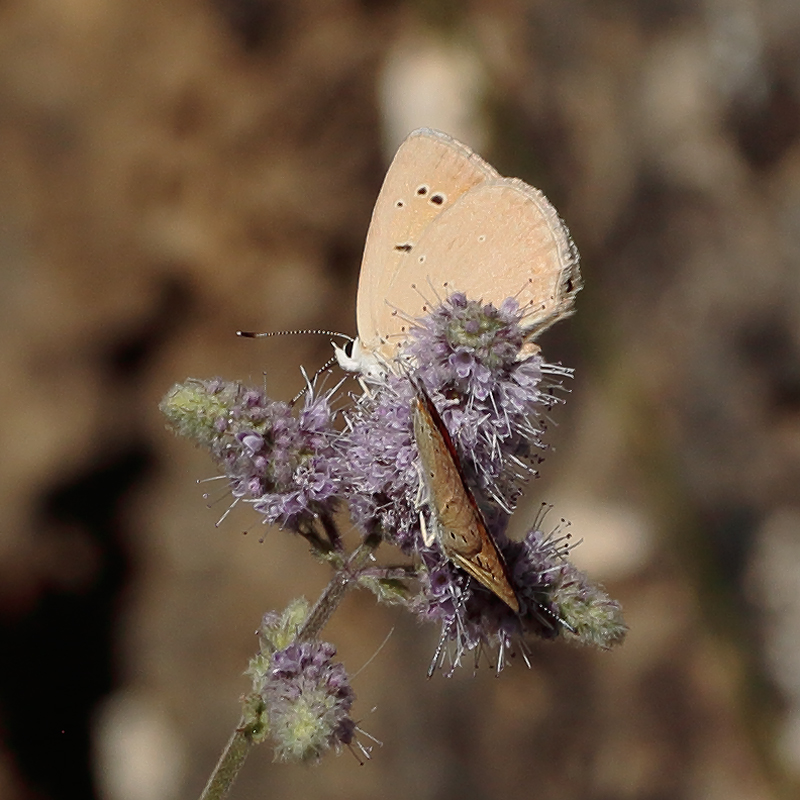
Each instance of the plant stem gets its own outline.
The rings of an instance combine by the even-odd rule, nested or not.
[[[353,584],[353,579],[369,560],[381,540],[368,538],[352,553],[344,567],[335,573],[332,579],[307,616],[296,637],[296,641],[307,641],[315,639],[338,606],[345,593]]]
[[[348,589],[354,585],[354,579],[367,563],[380,542],[379,537],[368,537],[349,557],[344,567],[337,571],[309,613],[296,637],[297,642],[315,639],[338,606]],[[200,800],[225,800],[253,744],[253,729],[242,719],[230,738],[200,797]]]
[[[234,731],[228,742],[201,795],[199,800],[221,800],[226,797],[246,758],[253,743],[250,731],[241,727],[241,723]]]

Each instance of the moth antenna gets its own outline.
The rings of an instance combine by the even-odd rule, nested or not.
[[[440,668],[443,662],[444,656],[444,649],[449,635],[452,628],[452,623],[447,626],[443,626],[438,644],[435,651],[427,672],[427,678],[431,679],[437,668]]]
[[[428,680],[432,677],[436,670],[443,666],[446,655],[446,646],[451,634],[455,629],[457,640],[463,633],[463,626],[458,612],[448,623],[442,626],[440,638],[427,672]],[[466,599],[463,589],[459,589],[457,597],[451,586],[451,591],[457,612],[465,607]],[[451,655],[451,666],[447,674],[449,678],[461,661],[461,648],[459,647],[454,659]]]
[[[539,617],[546,616],[553,620],[574,634],[575,630],[573,626],[568,623],[563,617],[548,607],[537,601],[538,612],[542,612]]]
[[[507,641],[504,635],[499,638],[499,646],[497,656],[497,662],[495,666],[495,674],[499,676],[505,664]]]
[[[351,677],[351,680],[356,678],[361,672],[365,670],[380,653],[384,648],[395,631],[393,626],[389,631],[384,639],[373,654],[369,658]]]

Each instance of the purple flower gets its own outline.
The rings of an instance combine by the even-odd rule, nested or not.
[[[419,483],[416,449],[411,431],[411,402],[413,391],[408,379],[391,376],[376,391],[359,397],[355,409],[347,415],[347,428],[339,442],[340,459],[339,468],[353,520],[365,534],[377,533],[406,552],[411,552],[419,543],[419,515],[415,503]]]
[[[429,551],[425,554],[427,569],[422,576],[423,590],[412,607],[421,618],[441,623],[442,639],[432,669],[441,665],[448,650],[450,659],[450,672],[461,663],[466,653],[486,648],[498,650],[497,670],[502,669],[507,655],[513,652],[515,641],[529,634],[550,640],[560,635],[574,643],[607,649],[622,642],[627,631],[619,603],[611,599],[602,588],[594,584],[567,560],[569,549],[565,538],[553,533],[547,535],[537,528],[531,530],[522,542],[511,542],[501,534],[495,537],[508,566],[511,581],[520,603],[520,613],[513,612],[504,602],[449,563],[440,554]]]
[[[571,371],[548,364],[537,353],[525,356],[522,312],[511,298],[498,309],[454,294],[413,328],[411,340],[398,359],[399,369],[370,387],[347,416],[348,430],[338,445],[345,458],[340,470],[347,488],[352,518],[366,534],[376,532],[406,552],[416,552],[421,564],[418,576],[421,592],[409,605],[423,619],[441,623],[444,640],[454,644],[453,663],[459,663],[463,654],[487,644],[499,646],[501,660],[516,637],[529,632],[549,639],[560,634],[581,642],[609,646],[625,633],[618,606],[569,564],[553,538],[533,530],[521,544],[508,541],[504,532],[521,491],[536,471],[544,450],[544,418],[558,398],[552,392]],[[416,391],[404,371],[410,372],[431,397],[456,447],[465,482],[475,496],[490,533],[507,563],[509,578],[521,604],[519,614],[449,561],[437,542],[429,548],[422,543],[420,515],[425,499],[420,486],[420,464],[411,424],[411,405]]]
[[[349,714],[355,697],[343,665],[332,661],[337,649],[327,642],[294,643],[273,653],[261,690],[269,723],[270,732],[276,743],[276,756],[282,760],[301,761],[316,761],[328,749],[352,744],[356,726]]]
[[[409,367],[431,396],[457,448],[467,481],[487,515],[507,518],[543,454],[544,417],[557,401],[551,390],[561,385],[556,379],[571,373],[548,364],[538,355],[519,359],[525,335],[521,312],[512,299],[496,309],[454,294],[412,330],[412,339],[398,360]],[[410,406],[415,393],[406,375],[390,375],[363,395],[348,416],[349,431],[338,447],[343,455],[341,473],[349,494],[354,521],[366,531],[376,530],[407,551],[419,545],[417,453],[412,434]]]
[[[338,499],[347,503],[351,519],[371,549],[380,540],[415,558],[415,569],[382,569],[377,562],[362,563],[350,577],[388,601],[404,603],[423,620],[439,623],[443,632],[436,665],[449,653],[455,667],[467,652],[489,646],[499,648],[498,668],[518,637],[529,634],[550,638],[560,635],[579,643],[608,647],[620,642],[626,633],[619,606],[570,564],[564,538],[554,532],[545,536],[538,522],[521,543],[509,541],[504,533],[523,488],[534,475],[545,450],[545,422],[569,369],[547,363],[527,341],[522,312],[512,298],[495,308],[454,293],[411,329],[410,338],[389,373],[371,383],[334,424],[329,395],[307,394],[299,415],[290,406],[236,383],[188,381],[170,391],[161,406],[175,430],[209,449],[228,477],[233,495],[252,504],[267,522],[277,522],[322,543],[316,531],[321,526],[333,550],[323,543],[316,549],[343,570],[341,539],[331,516]],[[463,483],[453,502],[474,502],[498,551],[509,589],[505,602],[447,558],[462,555],[434,540],[440,528],[415,440],[412,407],[422,389],[434,406],[429,415],[446,430]],[[275,709],[308,693],[315,680],[337,683],[325,666],[331,654],[294,644],[296,620],[278,637],[269,635],[266,662],[280,688],[268,696]],[[353,730],[343,723],[334,736],[346,743]],[[423,536],[423,522],[434,538]]]
[[[176,432],[207,448],[228,478],[233,496],[250,502],[268,520],[296,530],[303,521],[334,510],[339,484],[333,474],[334,457],[332,416],[327,396],[306,395],[304,407],[296,417],[287,403],[270,400],[261,392],[234,382],[189,380],[172,388],[160,406]]]

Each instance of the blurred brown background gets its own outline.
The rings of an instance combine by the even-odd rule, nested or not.
[[[575,317],[543,336],[544,354],[578,369],[530,503],[554,502],[551,519],[571,518],[578,562],[624,603],[630,639],[612,654],[574,650],[561,643],[534,645],[533,666],[424,679],[437,634],[362,593],[349,597],[328,633],[351,673],[359,671],[394,627],[389,643],[354,679],[357,718],[383,745],[363,768],[346,752],[313,768],[274,764],[267,746],[252,753],[233,798],[635,798],[643,800],[793,798],[800,787],[800,8],[796,0],[477,0],[471,3],[374,0],[6,0],[0,7],[0,351],[3,378],[0,552],[0,798],[7,799],[167,800],[196,797],[233,726],[260,615],[301,593],[315,598],[327,579],[299,539],[264,530],[246,511],[214,527],[228,503],[221,485],[194,482],[216,473],[208,458],[166,432],[156,404],[171,384],[188,376],[245,378],[288,400],[302,385],[299,364],[313,371],[331,354],[325,336],[239,341],[236,329],[333,328],[353,333],[357,269],[371,209],[392,150],[413,126],[439,126],[473,146],[499,168],[543,188],[565,217],[582,252],[585,284]]]

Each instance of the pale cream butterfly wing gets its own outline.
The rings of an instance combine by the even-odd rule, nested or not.
[[[429,129],[420,129],[410,134],[400,147],[388,171],[374,209],[363,256],[357,296],[357,317],[358,337],[351,360],[337,349],[340,364],[346,369],[366,371],[372,356],[390,362],[403,340],[407,322],[394,308],[387,300],[387,293],[399,277],[399,285],[411,286],[402,278],[411,260],[408,256],[425,230],[463,195],[476,186],[500,176],[494,169],[468,148],[445,134]],[[423,303],[416,294],[412,312],[416,313]]]
[[[460,291],[472,299],[497,306],[510,296],[515,297],[524,313],[522,324],[530,340],[555,322],[572,313],[575,296],[581,287],[577,251],[564,224],[553,207],[542,193],[520,180],[501,178],[478,185],[466,193],[427,228],[410,254],[414,260],[408,264],[402,275],[397,275],[386,293],[387,302],[416,317],[428,312],[416,292],[408,292],[407,283],[428,284],[437,292]]]
[[[510,296],[516,296],[526,313],[524,323],[531,339],[553,322],[571,313],[574,297],[581,287],[577,253],[565,225],[542,193],[519,180],[504,178],[466,146],[437,131],[422,129],[411,134],[402,144],[388,172],[373,213],[362,264],[357,301],[358,335],[351,358],[337,351],[342,367],[369,374],[389,365],[406,339],[411,320],[430,312],[424,298],[435,304],[438,295],[460,290],[470,298],[498,304]]]

